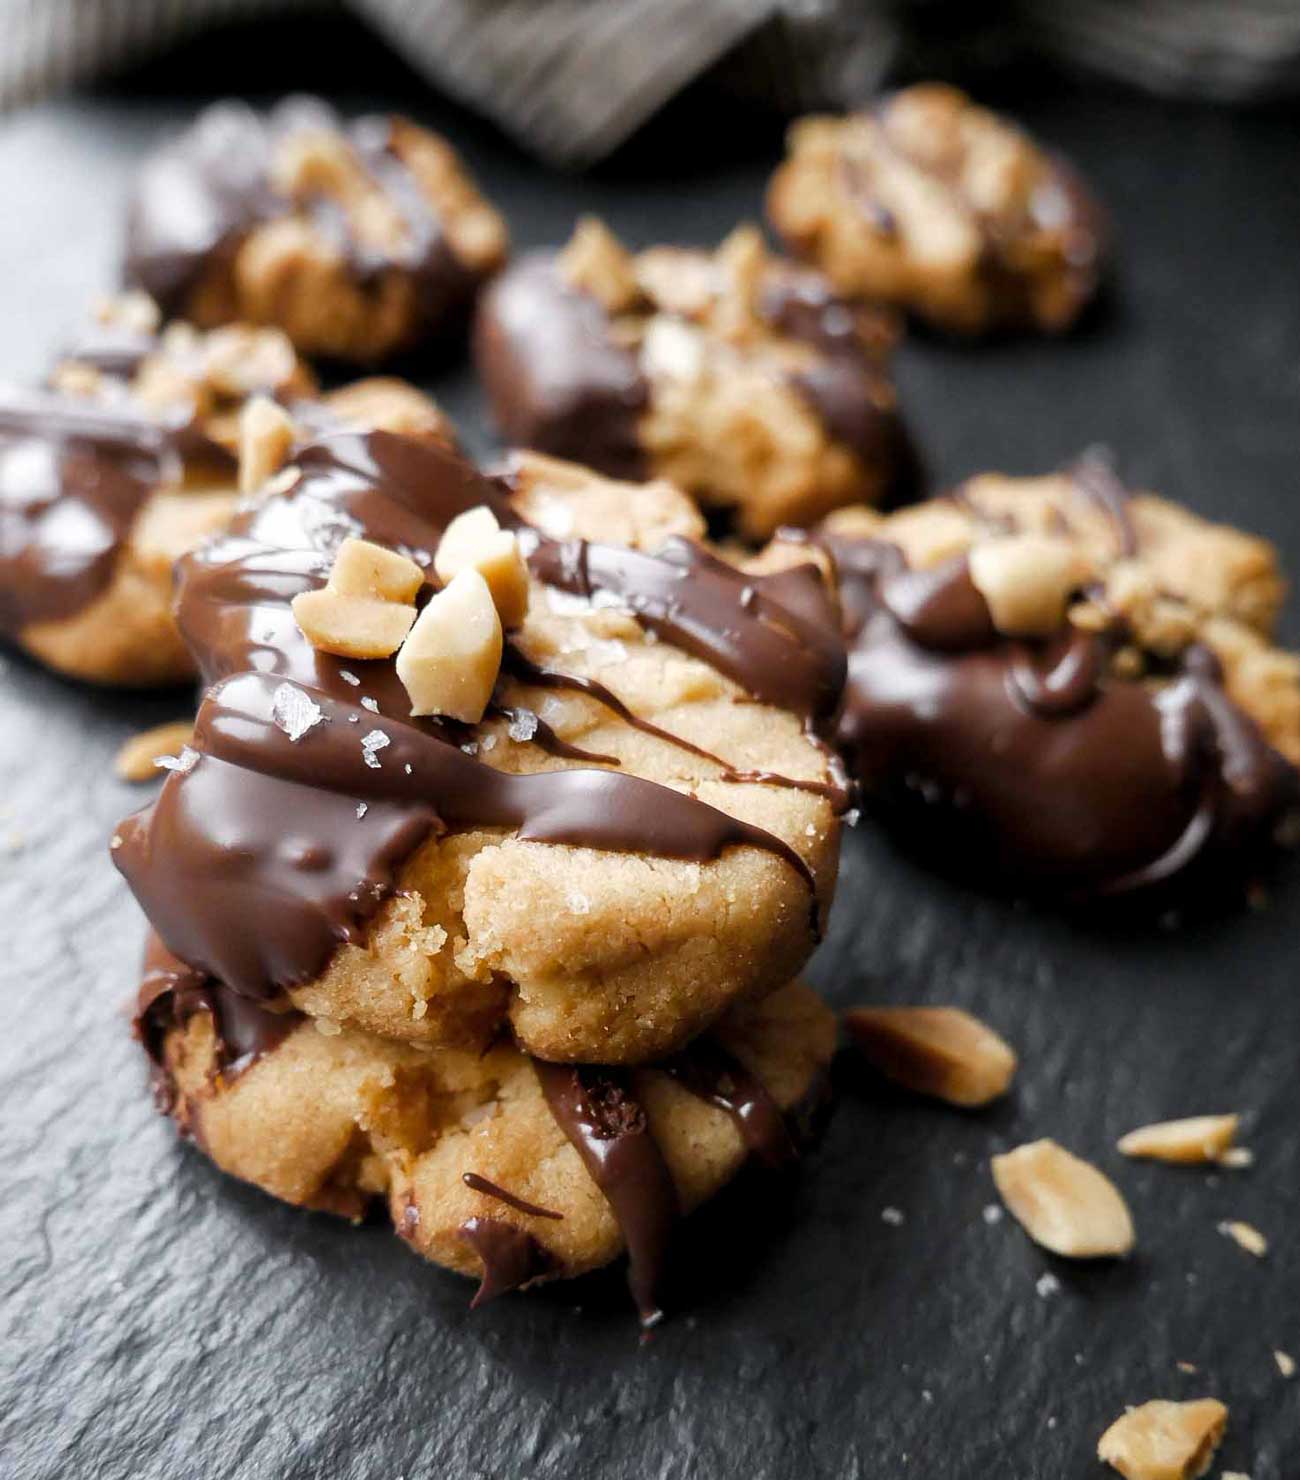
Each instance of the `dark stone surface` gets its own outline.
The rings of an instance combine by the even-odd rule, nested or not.
[[[1011,907],[929,878],[876,835],[850,837],[832,932],[811,974],[837,1004],[873,999],[962,1003],[1007,1032],[1024,1063],[1012,1100],[978,1116],[903,1101],[842,1062],[839,1109],[822,1150],[791,1186],[751,1179],[694,1221],[675,1317],[643,1347],[616,1274],[467,1313],[469,1285],[422,1265],[387,1232],[304,1215],[220,1176],[154,1116],[125,1018],[143,927],[104,850],[115,820],[142,798],[110,775],[113,750],[131,732],[182,712],[186,696],[102,696],[56,680],[9,654],[0,681],[0,908],[8,924],[0,1053],[0,1471],[7,1477],[384,1477],[869,1477],[873,1480],[1069,1480],[1096,1475],[1095,1438],[1127,1402],[1215,1393],[1233,1410],[1220,1466],[1270,1480],[1296,1475],[1300,1384],[1279,1377],[1270,1350],[1300,1351],[1296,923],[1300,868],[1285,868],[1266,911],[1203,916],[1177,929],[1089,929]],[[1111,305],[1071,342],[962,349],[916,339],[902,356],[905,403],[939,480],[988,467],[1041,470],[1097,439],[1112,444],[1128,477],[1275,538],[1299,569],[1300,229],[1294,118],[1232,117],[1055,88],[1011,95],[1027,119],[1078,156],[1117,215],[1121,264]],[[0,374],[35,374],[85,301],[113,278],[117,209],[133,159],[187,105],[157,70],[126,90],[26,112],[0,124],[0,195],[4,200]],[[422,111],[460,137],[525,243],[555,240],[579,209],[598,209],[631,238],[710,241],[756,207],[777,130],[749,117],[724,126],[688,104],[621,160],[586,179],[552,178],[469,119],[426,101]],[[987,1224],[990,1152],[1052,1134],[1117,1177],[1135,1210],[1140,1252],[1119,1266],[1069,1266],[1036,1250],[1009,1221]],[[1249,1111],[1254,1170],[1212,1173],[1122,1161],[1116,1136],[1151,1118],[1224,1109]],[[487,447],[470,376],[462,367],[431,382]],[[1248,1218],[1273,1240],[1260,1263],[1215,1231],[1225,1217]],[[410,88],[381,58],[351,92],[372,103]],[[283,86],[316,85],[323,72],[304,63],[282,75]]]

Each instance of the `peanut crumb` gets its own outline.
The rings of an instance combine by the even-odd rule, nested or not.
[[[1196,1480],[1207,1473],[1226,1426],[1229,1410],[1215,1398],[1184,1401],[1153,1400],[1128,1410],[1105,1431],[1098,1444],[1097,1456],[1129,1480]]]
[[[1296,1361],[1290,1354],[1282,1350],[1274,1349],[1273,1356],[1275,1363],[1281,1375],[1286,1378],[1293,1377],[1297,1369]]]
[[[1008,1209],[1032,1239],[1050,1251],[1069,1258],[1115,1257],[1130,1253],[1136,1238],[1128,1206],[1113,1183],[1093,1166],[1070,1153],[1053,1140],[1043,1139],[991,1159],[994,1182]]]
[[[114,763],[114,770],[119,779],[132,783],[142,783],[156,778],[159,773],[157,762],[161,758],[178,756],[191,740],[193,735],[193,720],[169,722],[153,727],[130,738],[118,750]]]
[[[1226,1220],[1220,1222],[1217,1226],[1219,1232],[1235,1241],[1241,1248],[1258,1258],[1263,1258],[1268,1252],[1268,1240],[1259,1230],[1249,1223],[1238,1220]]]
[[[1235,1114],[1206,1115],[1150,1124],[1131,1131],[1119,1140],[1118,1149],[1126,1156],[1152,1159],[1179,1164],[1221,1162],[1236,1137],[1240,1117]]]

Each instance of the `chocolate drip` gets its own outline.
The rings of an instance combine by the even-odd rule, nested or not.
[[[170,316],[185,312],[191,293],[236,252],[246,236],[260,224],[301,212],[345,261],[355,281],[362,287],[377,285],[392,268],[413,274],[419,291],[421,329],[430,328],[469,298],[475,283],[474,275],[460,262],[442,230],[437,213],[402,158],[408,125],[396,118],[367,118],[345,125],[323,101],[302,97],[287,100],[264,117],[240,103],[223,103],[207,109],[190,128],[154,156],[142,171],[128,216],[126,278],[149,292]],[[378,251],[359,238],[341,205],[322,193],[296,202],[278,194],[272,184],[274,157],[292,135],[320,131],[343,134],[359,164],[403,219],[404,239],[390,250]]]
[[[457,1231],[459,1237],[473,1248],[483,1263],[482,1280],[469,1308],[474,1309],[549,1272],[554,1268],[554,1261],[532,1235],[503,1220],[475,1217],[466,1221]]]
[[[586,1066],[558,1065],[534,1059],[533,1064],[550,1111],[610,1206],[626,1243],[629,1261],[629,1285],[644,1327],[655,1325],[663,1316],[657,1297],[680,1210],[675,1186],[642,1108],[631,1093],[628,1076],[620,1071]]]
[[[1259,845],[1280,813],[1300,802],[1300,776],[1226,694],[1214,666],[1192,650],[1175,680],[1158,689],[1108,676],[1109,637],[1065,632],[1053,641],[1031,646],[998,636],[962,558],[928,572],[906,570],[897,551],[868,542],[855,551],[832,545],[846,588],[846,607],[854,626],[847,700],[838,735],[857,774],[881,795],[926,804],[906,816],[943,820],[934,837],[952,859],[1027,887],[1076,894],[1124,893],[1181,875],[1212,855]]]
[[[764,1164],[774,1169],[787,1166],[797,1159],[798,1152],[780,1110],[759,1080],[737,1059],[713,1039],[699,1037],[682,1053],[655,1066],[672,1077],[691,1093],[723,1110],[731,1117],[750,1152]]]
[[[532,253],[511,266],[485,291],[474,330],[475,360],[505,442],[573,459],[615,477],[638,479],[647,474],[638,433],[638,423],[649,402],[649,389],[634,353],[612,341],[606,311],[595,298],[569,287],[559,271],[556,253]]]
[[[483,1176],[471,1171],[462,1174],[462,1182],[473,1190],[502,1202],[523,1214],[553,1220],[562,1220],[564,1215],[529,1202],[506,1190]]]
[[[176,427],[120,409],[47,393],[7,391],[0,394],[0,629],[12,635],[29,624],[72,617],[104,592],[112,578],[120,548],[148,495],[177,468],[171,448]]]

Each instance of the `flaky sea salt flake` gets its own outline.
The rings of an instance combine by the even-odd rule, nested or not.
[[[379,769],[381,764],[377,753],[389,745],[391,741],[389,736],[381,730],[375,729],[363,736],[361,742],[363,759],[368,768]]]
[[[287,735],[291,742],[297,742],[315,726],[325,721],[325,714],[304,691],[292,684],[282,683],[275,690],[272,700],[272,717],[275,724]]]

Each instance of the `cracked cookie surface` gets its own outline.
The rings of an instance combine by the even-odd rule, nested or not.
[[[848,697],[838,731],[851,767],[909,834],[950,864],[1027,890],[1083,895],[1123,893],[1246,866],[1300,805],[1300,656],[1277,649],[1271,635],[1285,586],[1267,542],[1197,517],[1163,498],[1125,490],[1103,460],[1087,456],[1065,473],[1038,478],[977,477],[947,496],[883,518],[865,509],[832,515],[818,536],[838,564],[850,646]]]
[[[870,111],[844,117],[809,117],[796,123],[789,134],[788,157],[775,173],[768,192],[768,217],[793,252],[821,269],[841,291],[901,307],[951,333],[976,334],[999,329],[1065,330],[1076,320],[1096,292],[1108,234],[1101,211],[1069,164],[1045,151],[1015,126],[946,84],[920,84],[895,93]]]
[[[887,368],[895,330],[886,315],[843,302],[818,274],[769,254],[754,228],[739,228],[714,252],[658,246],[632,255],[598,222],[588,218],[562,252],[530,254],[485,293],[475,329],[476,359],[498,423],[510,442],[578,460],[617,477],[668,477],[709,508],[729,510],[741,535],[764,539],[783,524],[807,524],[846,502],[873,501],[913,483],[917,471]]]
[[[238,102],[216,104],[148,161],[140,174],[128,217],[127,280],[151,293],[169,312],[207,328],[238,320],[280,327],[303,354],[369,364],[421,347],[457,329],[480,284],[503,263],[508,249],[507,228],[480,194],[448,142],[400,116],[368,117],[345,123],[321,100],[296,96],[262,115]]]
[[[208,684],[189,767],[169,776],[155,805],[120,827],[114,856],[168,947],[247,998],[287,1003],[316,1017],[416,1043],[482,1045],[507,1021],[526,1050],[554,1060],[630,1064],[674,1051],[731,1006],[787,983],[811,951],[834,886],[841,796],[832,759],[812,729],[829,724],[843,684],[844,650],[826,624],[826,590],[813,564],[746,576],[703,552],[697,511],[666,483],[629,490],[569,465],[523,454],[495,481],[439,448],[380,433],[322,439],[298,456],[296,482],[256,504],[230,533],[181,564],[179,619]],[[314,650],[293,619],[290,599],[324,584],[334,546],[348,534],[388,544],[432,571],[441,532],[455,515],[486,504],[529,545],[533,581],[527,618],[509,640],[493,704],[478,726],[415,719],[392,660],[348,661]]]

